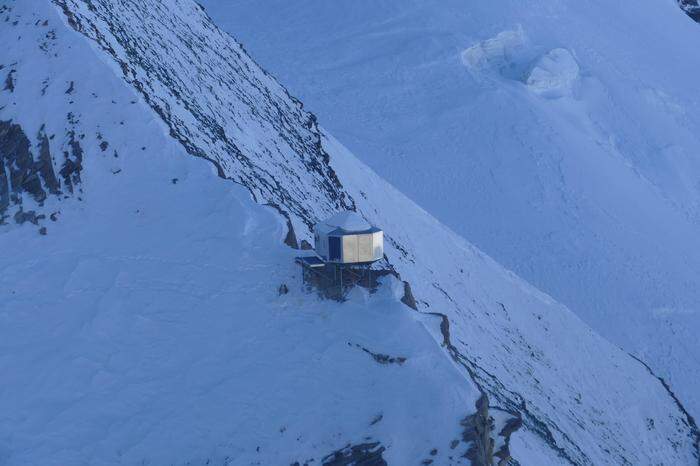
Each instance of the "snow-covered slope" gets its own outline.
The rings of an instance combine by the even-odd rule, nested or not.
[[[353,153],[440,220],[516,273],[568,306],[605,337],[649,362],[700,416],[700,358],[700,183],[700,138],[697,131],[700,109],[696,88],[700,59],[693,45],[700,41],[700,27],[684,15],[674,1],[647,1],[635,5],[599,0],[581,2],[508,0],[503,2],[425,1],[230,1],[202,0],[214,20],[237,37],[270,70],[292,90]]]
[[[0,395],[0,465],[157,464],[287,464],[322,459],[351,443],[379,453],[392,464],[410,464],[418,460],[462,455],[468,445],[449,450],[449,441],[462,438],[461,420],[471,413],[478,392],[440,351],[427,327],[436,327],[435,319],[404,311],[390,283],[370,299],[360,294],[341,306],[301,293],[293,263],[293,251],[281,244],[287,226],[259,207],[254,207],[240,187],[217,178],[208,165],[185,156],[183,149],[152,130],[158,127],[138,103],[133,110],[113,114],[127,118],[130,137],[117,164],[121,172],[113,174],[100,156],[85,158],[85,201],[62,204],[61,216],[44,237],[25,227],[2,232],[0,369],[4,380]],[[406,359],[402,363],[379,362],[370,353]],[[157,144],[158,150],[139,151],[138,144]],[[291,292],[280,297],[277,286],[287,283]],[[82,112],[86,126],[93,112]],[[116,91],[111,97],[132,98]]]
[[[0,457],[3,464],[285,464],[322,458],[349,444],[372,444],[381,438],[385,459],[396,465],[431,458],[430,451],[437,447],[441,462],[465,452],[464,443],[452,453],[446,440],[461,438],[460,422],[471,410],[477,393],[438,348],[426,327],[436,325],[430,318],[405,312],[389,285],[370,299],[360,295],[341,306],[300,293],[292,263],[293,251],[281,244],[286,226],[260,208],[253,208],[237,186],[217,179],[207,165],[184,157],[182,149],[137,128],[150,122],[137,113],[125,111],[133,137],[120,162],[121,173],[112,176],[99,158],[86,159],[86,201],[62,207],[62,216],[45,237],[17,228],[4,234],[3,243],[25,246],[2,256],[0,288],[11,292],[3,301],[2,373],[12,375],[2,392]],[[407,359],[404,363],[380,363],[365,350]],[[159,143],[159,150],[143,156],[134,144]],[[277,285],[289,283],[291,293],[279,297]]]
[[[168,134],[158,116],[99,59],[82,37],[66,29],[49,3],[14,4],[10,15],[19,23],[2,38],[24,36],[13,60],[17,78],[13,93],[2,93],[2,118],[12,118],[28,134],[36,154],[37,130],[43,125],[53,151],[63,146],[67,112],[73,112],[74,130],[83,152],[82,200],[48,198],[39,212],[57,212],[56,221],[38,219],[47,232],[41,236],[31,224],[0,226],[0,374],[0,465],[214,464],[219,465],[319,463],[351,444],[341,455],[379,455],[392,464],[409,464],[432,458],[448,464],[469,448],[463,441],[450,450],[450,443],[463,436],[462,420],[473,411],[479,392],[445,355],[431,334],[439,332],[439,319],[407,312],[399,300],[403,286],[393,278],[372,298],[360,293],[342,305],[302,293],[291,249],[281,244],[288,228],[274,210],[253,204],[246,189],[217,177],[209,163],[188,156],[184,148]],[[48,34],[54,37],[50,55],[35,52],[37,41]],[[37,85],[48,76],[53,77],[42,99]],[[283,283],[290,289],[286,295],[277,293]],[[64,94],[72,80],[74,93]]]
[[[1,133],[3,144],[25,139],[32,161],[38,161],[46,141],[55,174],[71,159],[79,178],[57,180],[61,194],[38,198],[20,182],[0,228],[0,316],[0,369],[9,381],[0,388],[0,461],[7,464],[305,464],[341,464],[335,456],[368,454],[391,464],[464,464],[469,438],[459,421],[471,413],[481,390],[498,406],[521,416],[523,426],[511,439],[512,454],[523,464],[697,464],[697,434],[682,407],[644,366],[599,336],[567,309],[509,273],[391,187],[315,124],[315,119],[249,59],[234,40],[219,32],[196,5],[186,0],[150,0],[137,5],[106,1],[2,1],[0,39],[15,46],[0,50],[0,63],[14,84],[0,93],[0,120],[13,122],[13,138]],[[289,223],[299,239],[310,239],[308,224],[349,205],[386,230],[388,261],[413,289],[419,313],[399,303],[404,286],[390,278],[373,297],[358,292],[340,305],[297,292],[298,272],[292,265],[293,250],[281,245]],[[34,210],[36,225],[14,223],[21,200],[22,211]],[[220,178],[234,179],[254,195],[255,204],[236,185]],[[279,297],[282,282],[293,291]],[[348,444],[356,446],[336,455],[330,454]],[[47,176],[39,175],[40,183],[47,191]]]

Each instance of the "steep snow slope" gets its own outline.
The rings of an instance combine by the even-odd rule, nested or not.
[[[450,451],[449,442],[462,436],[460,421],[472,411],[477,391],[443,354],[425,326],[437,327],[435,319],[405,312],[389,283],[373,298],[359,295],[340,306],[300,293],[291,250],[280,243],[286,226],[241,195],[241,188],[216,178],[207,164],[186,158],[182,149],[138,126],[152,127],[142,112],[123,112],[132,137],[119,161],[120,173],[113,176],[99,157],[86,159],[86,200],[63,205],[61,218],[43,237],[24,227],[2,232],[0,331],[0,370],[5,378],[0,395],[0,464],[9,465],[146,464],[286,464],[321,459],[350,444],[380,444],[384,458],[392,464],[412,464],[431,457],[449,465],[448,455],[460,456],[468,447],[463,443]],[[362,349],[407,359],[404,363],[382,364]],[[276,288],[283,282],[291,285],[291,293],[280,297]],[[143,154],[136,145],[151,143],[160,149]]]
[[[29,135],[35,135],[41,121],[48,136],[63,134],[63,114],[73,108],[76,134],[84,151],[82,199],[48,200],[42,208],[61,210],[56,223],[46,219],[47,235],[38,235],[34,226],[0,225],[0,374],[0,465],[154,464],[288,464],[322,459],[349,444],[363,445],[392,464],[415,464],[429,457],[448,465],[468,449],[464,442],[450,450],[450,442],[462,436],[461,420],[472,411],[478,392],[439,347],[431,333],[439,332],[439,319],[405,311],[394,292],[403,288],[392,278],[372,298],[360,293],[341,305],[301,293],[292,250],[281,243],[287,227],[271,210],[253,204],[244,188],[216,177],[209,163],[189,157],[182,146],[168,137],[161,120],[97,58],[79,35],[67,33],[55,11],[37,3],[31,7],[12,5],[25,48],[18,52],[16,92],[3,94],[3,117],[18,122]],[[28,99],[44,77],[36,70],[57,71],[52,84],[31,110]],[[54,55],[34,54],[35,40],[55,30]],[[97,130],[120,155],[100,150]],[[381,362],[371,354],[406,358],[403,362]],[[69,98],[63,93],[72,79],[75,93]],[[289,294],[277,295],[281,283],[289,284]]]
[[[81,147],[80,197],[49,196],[40,206],[30,191],[19,191],[23,207],[58,216],[35,220],[48,233],[44,237],[26,225],[2,225],[1,247],[14,252],[3,258],[2,300],[3,367],[13,382],[0,390],[2,455],[8,464],[71,462],[114,464],[118,462],[263,463],[315,459],[350,442],[377,442],[389,464],[412,464],[429,457],[428,445],[439,450],[436,464],[463,463],[464,444],[449,450],[476,395],[472,382],[498,405],[522,415],[523,427],[512,439],[513,455],[525,464],[697,464],[697,438],[689,420],[661,383],[642,365],[602,339],[565,308],[498,266],[383,181],[314,124],[314,120],[189,1],[149,1],[131,9],[106,1],[34,2],[0,2],[11,26],[0,29],[4,41],[18,46],[1,50],[0,61],[15,85],[0,93],[0,119],[21,127],[37,160],[42,126],[56,167],[65,144]],[[276,286],[293,280],[292,252],[272,244],[283,236],[269,216],[206,170],[205,161],[184,157],[184,151],[215,161],[217,174],[243,183],[261,204],[274,202],[301,238],[311,238],[307,225],[343,205],[354,206],[386,230],[389,262],[412,284],[422,315],[398,306],[391,283],[367,301],[360,295],[339,306],[296,293],[279,299]],[[376,366],[371,355],[354,345],[409,360],[399,367]],[[380,408],[391,418],[369,426]],[[287,415],[292,428],[277,421]]]
[[[324,125],[365,162],[436,217],[510,269],[563,302],[607,338],[651,363],[655,370],[664,375],[697,415],[700,411],[700,359],[700,316],[700,140],[694,123],[700,118],[696,87],[700,58],[691,45],[700,40],[700,29],[671,1],[650,1],[631,7],[610,1],[554,2],[374,1],[202,1],[215,21],[243,41],[256,57],[322,118]]]

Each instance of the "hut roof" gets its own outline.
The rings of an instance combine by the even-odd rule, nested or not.
[[[366,232],[376,230],[363,218],[357,213],[350,211],[343,211],[335,214],[329,218],[321,222],[317,225],[316,230],[320,232],[327,233],[337,230],[346,233],[353,233]]]
[[[342,229],[348,231],[363,231],[371,228],[371,226],[365,219],[355,212],[349,211],[343,211],[335,214],[323,222],[329,226]]]

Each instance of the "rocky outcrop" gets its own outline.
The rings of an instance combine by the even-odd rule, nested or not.
[[[349,444],[341,449],[335,451],[322,458],[320,462],[315,459],[310,459],[302,462],[298,461],[293,462],[290,466],[311,466],[315,464],[320,464],[323,466],[387,466],[388,464],[383,457],[385,449],[379,442],[367,442],[353,445]]]
[[[700,4],[698,0],[678,0],[680,6],[687,15],[696,21],[700,23]]]
[[[30,141],[20,126],[9,121],[0,121],[0,159],[3,169],[0,173],[0,213],[5,211],[11,202],[19,204],[22,193],[28,193],[38,202],[42,202],[46,197],[39,175],[39,171],[30,150]]]
[[[63,180],[63,184],[69,193],[73,193],[77,190],[81,180],[80,175],[82,169],[83,155],[83,151],[80,144],[76,138],[74,131],[69,132],[68,149],[63,151],[64,158],[64,162],[59,173]]]
[[[42,128],[39,135],[39,150],[38,171],[49,193],[56,195],[60,194],[60,184],[54,172],[50,150],[49,139]]]
[[[414,310],[418,310],[416,301],[409,283],[403,280],[404,289],[404,293],[401,299],[402,303]]]
[[[494,465],[503,466],[507,465],[512,459],[509,448],[510,435],[521,427],[522,423],[521,419],[503,411],[497,410],[501,415],[496,417],[490,409],[488,397],[485,393],[475,403],[476,412],[463,420],[461,424],[464,428],[463,441],[471,444],[465,456],[471,461],[472,466],[490,466]]]
[[[59,194],[59,187],[54,172],[46,136],[40,137],[41,144],[36,159],[32,150],[30,141],[21,126],[10,121],[0,121],[0,218],[12,204],[21,206],[24,193],[28,195],[41,205],[46,198],[47,194]]]
[[[462,424],[465,429],[463,436],[464,441],[470,443],[470,447],[465,456],[471,461],[473,466],[489,466],[493,465],[494,449],[494,441],[492,438],[492,433],[494,429],[493,420],[490,418],[488,410],[488,396],[482,395],[475,404],[477,411],[463,420]]]
[[[322,466],[387,466],[388,464],[383,458],[384,447],[377,442],[350,445],[340,450],[334,452],[323,458]]]
[[[13,216],[18,224],[28,222],[36,224],[47,216],[31,210],[24,211],[23,204],[26,195],[32,199],[41,207],[49,195],[59,196],[63,194],[62,186],[69,194],[79,190],[82,165],[83,150],[74,133],[70,132],[67,148],[64,152],[64,159],[59,172],[62,183],[56,175],[48,137],[42,127],[37,137],[38,142],[35,148],[22,126],[11,121],[0,121],[0,219],[4,219],[13,214],[7,211],[13,206],[18,207]]]
[[[353,346],[370,355],[377,363],[385,365],[389,364],[393,364],[402,365],[407,361],[407,357],[396,356],[396,357],[381,353],[374,352],[361,345],[348,342],[348,346]]]

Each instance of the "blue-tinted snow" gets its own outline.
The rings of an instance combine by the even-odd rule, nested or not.
[[[211,17],[241,41],[257,60],[286,84],[355,155],[440,220],[500,262],[568,306],[608,339],[648,361],[699,416],[700,332],[700,147],[697,78],[700,74],[700,58],[693,45],[700,41],[700,27],[681,12],[675,1],[655,1],[630,4],[600,0],[582,2],[548,1],[465,2],[461,0],[356,1],[202,0]]]
[[[467,367],[490,393],[493,402],[520,410],[526,425],[513,439],[514,453],[523,463],[560,464],[564,454],[580,463],[640,463],[649,458],[684,464],[693,461],[693,446],[684,417],[660,383],[623,351],[603,339],[560,304],[507,271],[387,184],[327,133],[321,141],[344,188],[367,219],[385,230],[389,260],[413,287],[421,313],[444,313],[451,329],[447,347],[436,316],[418,314],[397,302],[403,290],[395,281],[370,299],[358,292],[342,306],[297,293],[294,253],[281,245],[285,222],[219,177],[206,160],[191,158],[170,137],[165,121],[145,103],[131,78],[124,81],[113,56],[70,28],[48,2],[12,2],[18,29],[0,29],[5,40],[19,45],[1,50],[3,60],[16,65],[16,90],[0,93],[2,118],[19,122],[33,140],[42,123],[58,150],[68,128],[84,135],[85,163],[82,199],[51,199],[43,209],[62,211],[57,223],[46,220],[48,235],[40,236],[33,225],[4,225],[0,238],[3,300],[0,309],[1,373],[10,381],[0,388],[0,457],[7,464],[74,464],[249,462],[276,464],[291,457],[300,461],[369,436],[385,444],[390,464],[416,463],[429,443],[443,452],[459,432],[458,420],[471,411],[476,393]],[[308,122],[295,103],[246,58],[251,80],[271,86],[258,88],[247,113],[233,117],[225,109],[230,96],[201,91],[209,86],[231,86],[245,101],[254,94],[215,67],[208,73],[170,65],[191,59],[181,40],[222,41],[214,51],[202,46],[199,57],[238,50],[236,44],[211,31],[190,1],[149,1],[140,16],[121,8],[115,14],[125,38],[150,50],[127,64],[139,73],[162,62],[180,83],[193,78],[204,87],[181,86],[179,102],[168,82],[152,82],[152,98],[178,111],[179,130],[196,136],[197,149],[214,158],[233,157],[198,133],[197,121],[182,102],[197,99],[217,124],[239,124],[232,136],[254,163],[265,163],[269,174],[280,179],[272,152],[285,144],[270,131],[258,132],[270,122],[256,110],[278,97],[288,136]],[[289,159],[287,176],[298,181],[286,188],[302,204],[319,220],[333,203],[291,151],[283,152]],[[400,368],[379,366],[365,353],[346,343],[359,344],[374,351],[409,358]],[[46,18],[56,35],[47,54],[36,45],[48,32],[40,22]],[[80,1],[68,3],[85,18],[94,19],[97,12]],[[96,20],[96,32],[115,45],[114,31]],[[257,174],[261,167],[237,167],[232,163],[228,175]],[[303,218],[292,216],[300,238],[311,239]],[[120,155],[101,152],[98,131]],[[369,427],[380,405],[389,418]],[[277,290],[284,281],[293,291],[280,297]],[[40,94],[45,77],[51,78],[44,97]],[[457,351],[464,366],[451,362]],[[75,92],[65,94],[71,80]],[[94,1],[101,9],[110,2]]]

